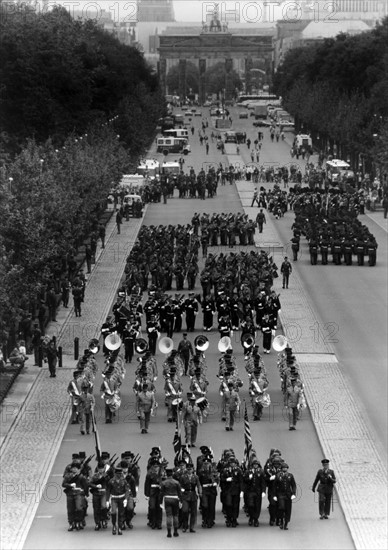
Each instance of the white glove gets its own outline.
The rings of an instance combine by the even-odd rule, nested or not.
[[[270,478],[271,482],[272,481],[275,479],[275,475],[272,475]]]
[[[265,497],[266,495],[266,494],[264,491],[262,494],[262,497]]]
[[[293,500],[297,497],[294,495],[293,495],[291,496],[291,500]]]
[[[230,482],[231,480],[232,482],[232,477],[228,477],[227,479],[226,477],[226,481]]]
[[[76,483],[72,483],[71,486],[73,488],[77,487],[76,486]]]
[[[253,474],[249,474],[249,479],[252,479],[253,478]]]
[[[244,493],[242,490],[240,493],[240,494],[241,499],[244,495]]]
[[[160,507],[163,511],[164,509],[164,504],[162,503],[161,502]]]
[[[106,507],[109,508],[111,507],[111,501],[109,501],[111,500],[107,501]]]
[[[272,498],[274,499],[273,500],[276,502],[278,501],[276,500],[278,500],[276,496]]]
[[[179,502],[179,509],[183,508],[182,507],[182,502]]]
[[[98,489],[101,489],[102,487],[99,483],[97,486]]]
[[[128,507],[127,506],[127,501],[128,500],[124,499],[123,504],[124,508]]]

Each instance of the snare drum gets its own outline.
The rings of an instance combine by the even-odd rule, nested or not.
[[[174,398],[172,402],[172,409],[174,413],[177,412],[178,408],[182,408],[183,404],[183,402],[182,398]]]
[[[209,404],[208,400],[204,397],[201,397],[196,400],[196,404],[200,409],[202,412],[206,409],[208,408]]]

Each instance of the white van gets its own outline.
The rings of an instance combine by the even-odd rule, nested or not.
[[[138,186],[143,186],[145,183],[145,177],[141,174],[126,174],[128,175],[123,175],[121,180],[120,182],[120,186],[126,188],[132,188],[135,186],[140,187]]]
[[[125,195],[123,202],[124,210],[124,212],[127,204],[129,206],[129,210],[130,216],[135,217],[142,217],[143,215],[144,206],[140,195],[134,194],[127,194],[129,195]],[[140,207],[136,213],[136,208],[134,208],[134,204],[139,202],[140,200],[141,208]]]
[[[163,162],[161,165],[161,173],[175,175],[179,175],[181,170],[180,165],[178,162]]]
[[[157,138],[157,152],[163,152],[163,154],[166,150],[168,154],[170,152],[177,153],[181,152],[184,146],[183,141],[187,143],[187,139],[172,137]]]
[[[141,161],[137,168],[137,173],[139,174],[146,175],[151,178],[152,178],[156,177],[159,173],[159,163],[157,160],[153,159],[146,159]]]

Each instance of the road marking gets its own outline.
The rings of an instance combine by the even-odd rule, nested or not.
[[[338,359],[336,358],[335,354],[318,353],[295,353],[296,360],[300,363],[338,363]]]
[[[63,474],[51,474],[50,478],[51,477],[63,477]]]
[[[77,439],[63,439],[63,442],[73,442],[77,441]]]
[[[48,516],[44,516],[44,515],[42,516],[36,516],[36,519],[50,519],[54,517],[52,515]]]

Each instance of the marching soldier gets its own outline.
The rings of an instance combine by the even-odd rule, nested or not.
[[[300,405],[303,393],[303,390],[297,382],[297,378],[293,375],[290,380],[290,384],[287,386],[285,396],[285,403],[287,407],[288,411],[289,423],[289,430],[295,430],[298,419]]]
[[[81,474],[81,464],[77,461],[73,461],[70,467],[70,471],[64,475],[62,486],[67,498],[67,511],[69,527],[67,531],[79,530],[84,528],[85,524],[85,507],[84,502],[89,490],[86,477]]]
[[[197,517],[197,512],[198,494],[200,498],[202,494],[202,488],[198,477],[194,472],[194,468],[192,463],[187,464],[186,472],[180,476],[180,481],[182,492],[182,516],[183,532],[186,532],[189,527],[190,533],[195,533],[195,528]]]
[[[165,384],[164,388],[165,394],[165,400],[168,408],[167,413],[167,418],[168,422],[172,422],[176,421],[176,412],[173,407],[173,401],[180,398],[182,393],[182,387],[179,379],[176,373],[176,368],[171,366],[169,373],[166,374],[165,379]]]
[[[212,528],[215,524],[217,490],[217,486],[219,482],[219,474],[217,471],[215,463],[212,460],[211,455],[206,452],[208,451],[210,454],[210,450],[205,447],[200,447],[203,453],[202,449],[207,449],[203,459],[201,462],[199,467],[198,462],[199,456],[197,460],[197,473],[202,489],[201,505],[202,521],[202,527],[208,528]]]
[[[171,528],[174,528],[173,536],[178,538],[179,534],[178,532],[179,520],[179,510],[182,505],[182,493],[180,484],[178,480],[173,478],[173,469],[166,469],[166,474],[167,478],[161,482],[161,492],[160,490],[161,501],[163,502],[166,515],[167,537],[171,539]]]
[[[315,493],[316,488],[318,484],[319,502],[319,509],[320,519],[328,519],[330,515],[330,509],[331,505],[334,486],[336,482],[336,478],[335,474],[333,470],[329,469],[329,460],[324,458],[321,462],[323,467],[318,471],[311,490]]]
[[[160,329],[159,325],[154,314],[151,314],[150,319],[147,323],[146,326],[146,330],[148,338],[149,346],[149,350],[152,355],[156,355],[156,347],[158,336],[158,332]]]
[[[262,499],[265,495],[266,487],[264,472],[259,463],[255,458],[252,462],[251,466],[245,473],[243,478],[244,484],[244,499],[249,517],[249,525],[257,527],[259,526],[259,518],[261,513]]]
[[[202,415],[201,410],[196,404],[196,399],[194,394],[188,393],[187,395],[188,399],[183,406],[182,417],[182,421],[185,427],[185,431],[186,443],[189,447],[195,447],[197,436],[198,424],[202,423]]]
[[[186,299],[184,303],[184,307],[186,315],[187,332],[193,332],[195,325],[195,318],[198,313],[198,303],[194,296],[194,292],[189,292],[189,298]]]
[[[236,413],[240,407],[240,398],[238,392],[234,388],[233,382],[228,382],[228,389],[224,392],[225,404],[226,431],[233,431],[234,422]]]
[[[106,529],[107,525],[107,514],[108,510],[107,507],[106,490],[109,479],[105,471],[105,465],[101,460],[97,465],[96,470],[89,483],[90,489],[93,496],[93,507],[95,526],[96,531],[100,530],[101,528]]]
[[[235,457],[231,456],[229,459],[229,464],[221,471],[221,487],[222,493],[221,500],[223,504],[223,512],[225,516],[227,527],[237,527],[238,523],[237,520],[239,515],[240,499],[240,495],[242,487],[242,472]]]
[[[179,342],[177,350],[181,357],[184,363],[184,375],[187,375],[190,357],[194,355],[192,343],[187,339],[187,333],[183,333],[183,339]]]
[[[280,529],[288,530],[288,525],[290,521],[292,508],[292,502],[295,498],[296,494],[296,485],[294,477],[291,473],[288,472],[288,465],[284,462],[281,466],[281,471],[276,476],[274,487],[275,494],[274,499],[278,505],[278,511],[279,525]]]
[[[140,423],[141,433],[144,434],[148,433],[148,429],[150,420],[150,416],[156,405],[155,397],[153,392],[149,391],[148,383],[143,383],[142,391],[138,393],[136,403],[137,412]]]
[[[123,471],[121,467],[114,468],[115,469],[113,478],[108,482],[107,489],[107,497],[108,505],[110,504],[111,509],[112,531],[112,535],[122,535],[122,530],[124,526],[125,516],[125,511],[130,493],[130,489],[128,484],[123,475]],[[118,519],[118,526],[116,525]]]
[[[151,459],[149,468],[145,479],[144,492],[145,496],[148,501],[148,523],[147,525],[153,529],[162,529],[162,511],[160,506],[161,502],[161,486],[163,470],[163,466],[160,461],[156,456]]]
[[[125,508],[124,513],[124,519],[123,528],[128,527],[128,529],[133,529],[132,520],[134,516],[135,502],[137,495],[137,487],[138,479],[136,482],[135,476],[131,473],[130,469],[130,465],[126,458],[127,456],[125,452],[122,455],[123,460],[121,461],[120,466],[123,471],[123,476],[128,485],[129,489],[129,494]]]

